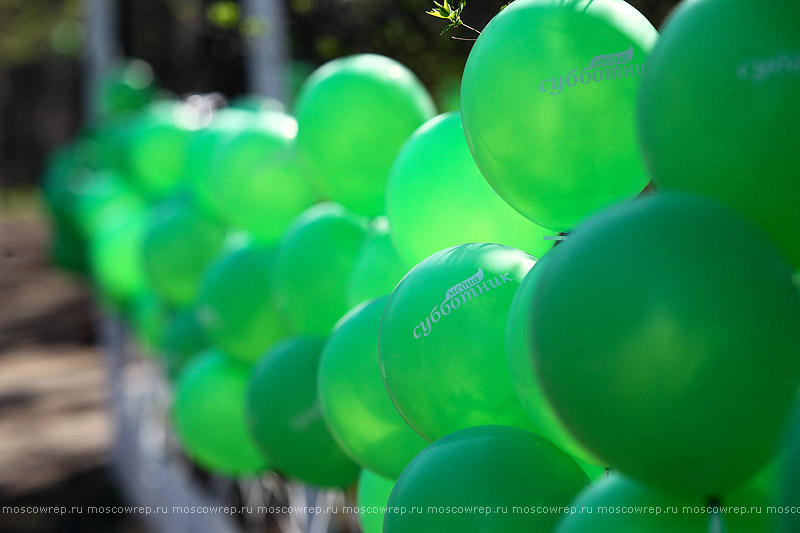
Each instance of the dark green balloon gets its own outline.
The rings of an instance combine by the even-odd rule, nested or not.
[[[187,454],[205,468],[216,473],[231,476],[254,474],[267,470],[267,462],[255,445],[247,429],[245,409],[245,395],[251,367],[227,357],[215,350],[210,350],[195,357],[182,372],[175,387],[172,409],[174,424],[179,440]]]
[[[700,193],[728,204],[758,224],[781,249],[796,269],[800,266],[800,183],[797,178],[800,165],[800,106],[796,103],[800,89],[800,33],[796,30],[800,16],[800,3],[788,1],[754,2],[750,0],[700,0],[681,4],[664,27],[663,38],[654,51],[642,83],[639,111],[640,138],[647,163],[659,188]]]
[[[112,117],[127,114],[142,109],[153,99],[156,89],[152,67],[147,63],[139,59],[131,59],[115,66],[103,77],[97,90],[96,104],[102,117]]]
[[[470,533],[507,533],[511,532],[550,533],[559,516],[541,509],[566,506],[586,484],[585,474],[572,459],[545,439],[522,429],[503,426],[479,426],[458,431],[431,444],[412,461],[397,481],[389,499],[388,509],[384,522],[384,533]],[[394,507],[406,509],[405,514],[391,511]],[[413,507],[421,511],[411,513]]]
[[[89,238],[106,226],[114,224],[114,219],[123,216],[125,212],[132,210],[142,210],[147,207],[144,201],[116,172],[109,170],[93,171],[90,178],[83,184],[75,203],[75,211],[76,221],[83,235]]]
[[[764,501],[741,501],[737,499],[725,499],[709,507],[709,502],[698,497],[682,496],[657,490],[615,473],[586,488],[571,504],[573,512],[564,514],[553,533],[708,533],[714,531],[724,531],[728,533],[769,533],[766,505]],[[723,512],[724,507],[739,507],[740,511]],[[754,507],[758,508],[762,514],[756,514]]]
[[[722,493],[751,477],[772,455],[780,429],[794,398],[800,376],[800,297],[792,283],[792,270],[779,253],[752,224],[730,209],[702,197],[675,193],[658,193],[653,196],[620,204],[585,221],[566,241],[549,252],[531,301],[533,351],[542,388],[565,426],[592,453],[628,475],[666,489],[708,496]]]
[[[532,356],[531,324],[533,320],[530,303],[537,289],[536,285],[539,279],[539,275],[550,254],[545,254],[524,278],[517,290],[509,310],[506,328],[506,358],[510,377],[518,398],[533,424],[535,432],[543,436],[567,453],[582,461],[595,465],[601,463],[573,438],[553,410],[536,376]]]
[[[372,227],[358,254],[356,261],[346,287],[346,306],[351,308],[367,300],[390,294],[409,269],[399,256],[392,242],[388,227],[385,223],[385,219],[380,217],[373,222]]]
[[[795,411],[789,421],[789,434],[787,440],[785,460],[780,463],[782,470],[778,475],[778,490],[777,505],[790,510],[790,512],[782,513],[777,520],[777,533],[792,533],[800,530],[800,409],[796,406]]]
[[[142,251],[145,274],[149,285],[158,296],[171,305],[181,307],[195,303],[201,279],[207,267],[221,250],[225,236],[225,230],[217,221],[205,216],[186,198],[178,197],[166,201],[153,208],[150,212],[147,219]]]
[[[385,478],[366,469],[362,469],[358,480],[357,503],[359,509],[358,519],[364,533],[382,533],[386,506],[395,483],[394,479]]]
[[[371,54],[361,54],[333,60],[320,67],[305,81],[297,103],[298,145],[316,183],[323,195],[362,215],[375,216],[384,213],[384,192],[391,165],[402,144],[421,124],[434,115],[435,111],[432,99],[416,76],[403,65],[387,57]]]
[[[426,440],[431,441],[460,429],[478,425],[499,424],[534,429],[514,392],[505,360],[505,322],[513,297],[522,279],[535,262],[534,258],[521,251],[503,245],[474,243],[456,246],[434,254],[414,267],[400,282],[388,301],[381,324],[378,347],[382,374],[388,392],[398,410],[409,424]]]
[[[133,297],[126,307],[124,315],[128,327],[133,337],[146,355],[154,355],[157,351],[159,342],[163,334],[171,312],[170,308],[151,291],[147,290]]]
[[[252,244],[238,246],[234,244],[220,254],[208,268],[202,280],[197,307],[198,319],[206,331],[210,342],[232,356],[250,363],[257,361],[270,347],[286,335],[286,323],[275,307],[273,283],[274,252]]]
[[[197,319],[194,307],[177,311],[165,325],[159,344],[160,350],[168,376],[173,379],[178,376],[180,372],[189,360],[196,355],[209,347],[209,342],[205,331]]]
[[[388,296],[368,301],[347,313],[337,324],[325,346],[320,363],[318,379],[318,394],[324,418],[334,438],[344,451],[360,465],[386,477],[396,479],[415,455],[428,444],[406,422],[394,407],[381,378],[377,350],[379,325]]]
[[[636,136],[635,110],[640,78],[648,55],[659,35],[643,15],[624,0],[516,0],[491,20],[472,47],[464,71],[461,100],[465,134],[476,163],[490,184],[509,204],[536,223],[553,230],[566,231],[588,215],[619,200],[638,195],[648,183]]]
[[[347,301],[347,286],[354,269],[367,233],[366,220],[347,211],[337,204],[328,203],[317,205],[307,210],[295,220],[283,239],[276,258],[275,275],[276,298],[280,309],[284,314],[295,333],[327,336],[335,323],[349,309]]]
[[[331,436],[324,422],[317,393],[317,372],[321,353],[325,343],[324,339],[308,337],[295,337],[282,342],[270,350],[256,366],[247,390],[247,407],[249,426],[258,445],[275,469],[284,474],[310,484],[325,487],[346,487],[356,480],[359,469],[341,450]]]

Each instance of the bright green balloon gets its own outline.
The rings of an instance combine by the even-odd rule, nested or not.
[[[145,272],[148,283],[154,292],[166,302],[177,307],[186,306],[194,303],[198,294],[200,282],[206,269],[222,248],[225,235],[224,229],[215,221],[201,214],[186,198],[178,197],[161,203],[150,211],[145,232],[142,251]]]
[[[542,388],[565,426],[586,448],[614,468],[658,487],[708,496],[718,494],[748,479],[769,459],[800,380],[800,299],[791,281],[792,272],[779,253],[754,226],[728,208],[698,196],[674,193],[659,193],[649,197],[620,204],[589,219],[547,256],[530,302],[532,344],[536,367]]]
[[[336,444],[324,422],[317,393],[317,371],[325,340],[311,337],[295,337],[282,342],[270,350],[256,366],[248,388],[247,397],[247,412],[252,435],[265,455],[279,472],[313,485],[328,487],[347,487],[357,478],[359,467],[348,458]]]
[[[369,299],[390,294],[408,270],[405,264],[400,258],[392,243],[388,228],[384,225],[385,219],[379,218],[373,225],[372,230],[360,250],[346,288],[346,303],[349,309]]]
[[[550,256],[545,254],[525,277],[519,287],[511,304],[506,325],[506,359],[511,380],[520,402],[533,423],[535,432],[545,437],[561,449],[582,462],[596,465],[602,464],[571,436],[553,410],[537,378],[532,358],[532,341],[530,333],[530,325],[533,320],[530,303],[537,289],[536,284],[539,279],[539,275]]]
[[[222,349],[227,354],[247,362],[255,362],[274,344],[286,335],[286,323],[275,307],[273,284],[274,252],[251,244],[226,250],[208,267],[201,284],[197,307],[198,319],[205,329],[212,344]]]
[[[771,531],[767,526],[765,502],[725,500],[708,507],[709,503],[701,498],[677,495],[656,490],[615,473],[586,488],[570,505],[576,512],[564,514],[554,532],[561,533],[705,533],[713,531],[725,531],[729,533],[767,533]],[[760,507],[763,515],[720,511],[724,507],[743,507],[745,513],[754,512],[753,506]],[[603,512],[603,508],[613,510]]]
[[[657,32],[642,14],[623,0],[517,0],[497,15],[482,32],[471,51],[464,72],[461,97],[465,136],[476,162],[491,186],[514,208],[538,224],[557,231],[569,230],[587,215],[618,200],[638,195],[648,183],[636,138],[635,107],[640,78],[648,54],[657,39]]]
[[[197,319],[195,308],[188,308],[175,313],[165,325],[159,344],[160,352],[164,359],[164,364],[168,375],[171,379],[177,377],[188,361],[196,355],[209,347],[209,342],[205,331]]]
[[[102,299],[113,306],[122,306],[147,289],[141,252],[144,238],[146,212],[140,209],[130,209],[116,217],[114,222],[96,232],[90,243],[89,255],[93,278]]]
[[[639,112],[640,136],[645,157],[654,179],[660,188],[696,192],[723,201],[757,223],[781,249],[795,267],[800,267],[800,187],[797,170],[800,166],[800,107],[796,104],[800,89],[800,35],[796,24],[800,17],[800,3],[787,1],[755,2],[748,0],[701,0],[681,4],[664,28],[664,39],[655,49],[642,84]]]
[[[524,532],[529,533],[550,533],[560,514],[542,511],[542,508],[565,507],[586,484],[585,474],[572,459],[545,439],[521,429],[503,426],[479,426],[458,431],[431,444],[412,461],[398,480],[389,499],[388,507],[405,507],[406,513],[388,512],[384,521],[384,533],[464,533],[469,532],[492,533]],[[420,512],[409,512],[415,506]],[[489,509],[480,513],[479,508]]]
[[[403,65],[389,58],[372,54],[361,54],[333,60],[319,68],[305,81],[297,103],[298,145],[322,194],[363,215],[374,216],[384,213],[384,192],[391,165],[402,144],[421,124],[434,115],[435,109],[432,99],[416,76]]]
[[[395,480],[383,477],[366,469],[362,469],[358,482],[357,503],[359,509],[358,519],[364,533],[382,533],[385,510],[392,490],[395,484]]]
[[[494,244],[466,244],[440,251],[414,267],[392,293],[383,315],[378,345],[382,376],[392,401],[408,423],[426,440],[431,441],[460,429],[476,425],[501,424],[533,429],[521,406],[510,381],[504,355],[505,318],[520,282],[535,261],[531,256],[513,248]]]
[[[192,134],[180,120],[181,104],[169,101],[162,101],[150,106],[139,114],[126,129],[124,135],[123,161],[126,176],[137,189],[150,198],[158,199],[163,198],[176,191],[180,186],[185,174],[187,148]]]
[[[346,300],[348,283],[358,259],[367,231],[366,221],[346,211],[339,205],[327,203],[312,207],[297,218],[284,237],[276,258],[275,275],[276,298],[279,306],[295,333],[327,336],[336,322],[349,308]]]
[[[198,187],[206,189],[203,194],[212,202],[212,207],[220,218],[234,227],[246,230],[256,241],[264,245],[275,245],[296,215],[311,205],[313,197],[312,188],[300,165],[296,152],[294,142],[297,131],[297,123],[293,117],[276,111],[258,113],[240,129],[221,136],[213,151],[204,183],[197,183]]]
[[[172,412],[178,437],[187,453],[203,467],[220,474],[232,476],[262,472],[267,468],[267,462],[256,446],[247,429],[245,406],[245,395],[251,367],[226,357],[215,349],[196,356],[183,371],[175,387]]]
[[[393,240],[401,256],[407,263],[414,265],[437,251],[459,244],[478,242],[498,243],[521,249],[538,257],[552,247],[552,241],[545,241],[543,237],[554,233],[533,223],[510,207],[488,184],[473,160],[466,143],[459,113],[449,113],[432,119],[419,128],[404,146],[394,163],[387,187],[387,211]]]
[[[382,297],[365,303],[346,314],[336,326],[325,347],[320,363],[318,382],[318,393],[324,418],[334,438],[344,451],[360,465],[386,477],[396,479],[414,456],[426,446],[427,442],[411,429],[392,404],[381,377],[377,354],[378,332],[383,311],[389,297]]]

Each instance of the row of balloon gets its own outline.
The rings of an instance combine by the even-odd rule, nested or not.
[[[800,427],[790,416],[800,381],[800,301],[792,273],[800,266],[799,151],[800,32],[798,4],[778,1],[697,0],[678,7],[661,36],[639,12],[621,0],[516,0],[489,22],[470,51],[461,86],[461,112],[438,115],[422,84],[407,68],[384,56],[360,55],[334,60],[315,71],[303,85],[293,117],[277,110],[225,108],[206,114],[191,102],[158,101],[140,63],[130,64],[100,92],[105,118],[52,160],[44,187],[56,233],[53,250],[59,265],[89,272],[104,305],[121,314],[174,378],[174,428],[188,454],[207,469],[233,476],[272,470],[322,488],[350,486],[359,474],[360,505],[390,511],[362,516],[365,531],[560,531],[798,531],[798,514],[767,514],[766,507],[797,510]],[[588,512],[601,506],[607,509],[678,509],[660,514]],[[720,511],[712,502],[749,511]],[[657,192],[641,195],[652,177]]]

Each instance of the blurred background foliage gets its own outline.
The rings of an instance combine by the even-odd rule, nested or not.
[[[83,114],[83,75],[82,52],[85,37],[82,0],[0,0],[0,189],[31,187],[37,183],[46,153],[68,140],[80,127]],[[432,91],[442,110],[457,108],[460,77],[472,43],[440,35],[444,22],[425,14],[433,5],[431,0],[285,0],[288,17],[292,60],[289,71],[293,92],[315,67],[332,58],[355,53],[372,52],[390,56],[409,66]],[[231,98],[246,94],[244,38],[270,31],[270,21],[244,18],[238,0],[106,0],[116,2],[119,14],[118,27],[120,54],[150,62],[161,85],[175,94],[218,91]],[[508,0],[471,0],[462,14],[466,24],[482,29]],[[635,0],[631,1],[658,27],[678,0]],[[458,37],[474,37],[464,29],[454,31]]]

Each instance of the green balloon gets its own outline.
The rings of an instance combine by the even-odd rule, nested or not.
[[[226,232],[219,224],[200,213],[186,198],[176,197],[159,204],[150,211],[145,232],[142,251],[145,272],[149,285],[158,296],[171,305],[178,307],[190,305],[195,302],[202,277],[206,269],[222,248]]]
[[[789,433],[786,445],[786,458],[781,463],[782,471],[778,476],[778,488],[777,505],[793,511],[782,514],[776,519],[778,533],[792,533],[800,530],[800,491],[800,408],[796,407],[795,411],[789,421]]]
[[[251,367],[226,357],[216,350],[210,350],[195,357],[182,372],[175,387],[172,412],[178,437],[187,454],[204,467],[216,473],[231,476],[259,473],[267,469],[267,462],[256,446],[247,429],[245,403],[245,396]]]
[[[796,30],[800,16],[800,3],[785,1],[761,3],[743,0],[683,2],[664,27],[664,38],[655,49],[642,84],[639,111],[640,138],[647,163],[656,183],[662,189],[691,191],[712,197],[734,208],[758,224],[781,249],[795,267],[800,267],[800,188],[796,172],[800,164],[800,106],[796,104],[800,86],[800,33]]]
[[[150,106],[139,114],[126,129],[123,135],[123,162],[126,176],[136,188],[149,198],[156,199],[163,198],[173,193],[181,186],[185,173],[187,148],[192,134],[180,121],[181,104],[170,101],[162,101]]]
[[[317,371],[325,340],[311,337],[295,337],[282,342],[270,350],[256,366],[247,390],[247,411],[251,432],[259,446],[276,470],[284,474],[310,484],[325,487],[346,487],[356,480],[359,469],[337,446],[324,422],[317,393]]]
[[[479,426],[458,431],[431,444],[412,461],[397,481],[389,499],[388,508],[405,508],[406,513],[387,511],[383,528],[384,533],[444,533],[457,532],[506,533],[511,532],[550,533],[560,514],[541,510],[567,506],[572,499],[586,484],[585,474],[572,459],[545,439],[521,429],[503,426]],[[421,511],[411,512],[415,507]]]
[[[50,243],[49,256],[53,264],[64,271],[76,274],[88,274],[89,268],[87,254],[87,245],[83,237],[63,228],[57,226],[53,228],[53,235]]]
[[[406,421],[426,440],[431,441],[460,429],[477,425],[500,424],[533,429],[516,396],[505,363],[504,336],[505,322],[514,294],[522,279],[535,262],[532,257],[516,249],[494,244],[464,244],[438,252],[414,267],[399,284],[388,301],[382,320],[378,346],[381,370],[387,390],[393,402]]]
[[[137,111],[145,107],[153,99],[156,89],[152,67],[141,59],[131,59],[121,64],[115,65],[104,77],[100,83],[96,100],[99,112],[104,117],[113,117]]]
[[[401,257],[412,266],[438,251],[455,245],[473,242],[486,242],[503,244],[524,250],[539,258],[552,246],[552,241],[545,241],[543,237],[554,233],[536,225],[514,210],[489,186],[472,158],[466,143],[459,113],[450,113],[433,118],[418,129],[404,146],[394,163],[387,187],[387,211],[393,240]]]
[[[571,504],[572,512],[564,514],[553,532],[560,533],[705,533],[713,531],[725,531],[729,533],[768,533],[767,519],[761,514],[745,514],[735,511],[725,512],[721,509],[738,507],[746,513],[754,512],[753,507],[759,507],[762,513],[766,513],[765,502],[726,500],[710,504],[702,498],[678,495],[657,490],[615,473],[586,488]]]
[[[275,307],[273,284],[274,252],[255,245],[247,244],[224,251],[208,268],[201,283],[197,307],[198,318],[212,344],[220,348],[227,354],[246,362],[255,362],[273,345],[286,336],[286,323]]]
[[[530,303],[537,290],[536,285],[539,280],[539,274],[550,257],[547,253],[536,264],[522,281],[511,304],[506,325],[506,358],[510,377],[518,398],[533,424],[535,432],[545,437],[577,460],[594,465],[603,463],[594,457],[579,443],[573,438],[553,410],[537,378],[532,358],[532,341],[530,331],[530,325],[533,320]]]
[[[360,214],[374,216],[384,213],[384,192],[391,165],[402,144],[421,124],[434,115],[435,109],[432,99],[416,76],[403,65],[389,58],[372,54],[362,54],[336,59],[320,67],[305,81],[297,103],[298,145],[317,185],[325,196]]]
[[[346,287],[346,307],[351,308],[370,299],[390,294],[408,270],[405,264],[400,258],[392,243],[388,228],[385,224],[384,218],[374,220],[372,230],[360,250]]]
[[[348,283],[358,259],[367,231],[366,220],[346,211],[339,205],[327,203],[317,205],[307,210],[296,219],[284,237],[276,258],[275,275],[276,298],[279,306],[295,333],[327,336],[335,323],[349,308],[346,300]]]
[[[378,332],[383,311],[389,297],[382,297],[365,303],[346,314],[336,326],[325,347],[320,363],[318,381],[318,394],[324,418],[335,440],[350,457],[362,466],[383,476],[396,479],[414,456],[426,446],[427,442],[411,429],[392,404],[381,377],[377,353]]]
[[[649,197],[620,204],[587,220],[564,242],[549,253],[529,302],[533,354],[541,386],[564,425],[590,452],[626,474],[665,489],[708,496],[717,495],[748,479],[770,458],[779,431],[794,398],[800,375],[800,299],[792,283],[792,271],[776,250],[753,225],[728,208],[700,197],[677,193],[659,193]]]
[[[123,306],[137,296],[147,290],[144,269],[141,252],[144,239],[146,212],[140,209],[130,209],[115,216],[113,222],[96,232],[90,243],[89,256],[94,281],[102,299],[113,306]]]
[[[160,341],[160,353],[163,357],[168,377],[172,379],[176,378],[189,360],[199,353],[209,348],[209,342],[205,331],[199,322],[194,308],[188,308],[177,312],[171,317],[164,327]]]
[[[296,152],[294,142],[297,130],[297,124],[294,118],[281,112],[273,111],[257,114],[241,128],[220,136],[213,152],[204,182],[196,185],[205,189],[204,196],[211,200],[213,208],[219,217],[233,227],[245,230],[259,243],[269,246],[276,244],[294,218],[313,203],[313,191],[301,168]]]
[[[470,52],[464,72],[461,97],[465,136],[476,162],[490,184],[514,208],[538,224],[557,231],[567,231],[586,216],[621,199],[638,195],[648,183],[636,138],[635,107],[639,81],[647,56],[657,40],[657,32],[642,14],[623,0],[517,0],[499,13],[483,31]]]
[[[128,327],[133,337],[147,356],[156,352],[170,314],[170,310],[163,301],[150,291],[145,291],[135,296],[126,307],[124,316]]]
[[[116,172],[109,170],[93,171],[91,177],[81,188],[80,193],[76,199],[75,208],[76,221],[82,234],[89,238],[104,227],[114,224],[114,219],[131,210],[142,210],[146,208],[145,202]]]
[[[357,501],[358,509],[358,517],[363,533],[382,533],[386,506],[395,483],[394,479],[385,478],[366,469],[362,469],[358,482]]]

